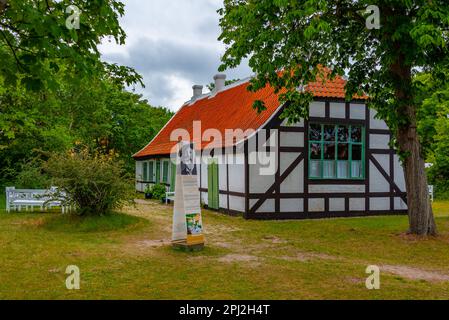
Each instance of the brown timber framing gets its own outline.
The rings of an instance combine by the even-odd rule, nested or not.
[[[406,215],[408,210],[394,210],[394,199],[399,196],[406,204],[406,193],[401,191],[394,181],[394,150],[380,149],[370,149],[370,134],[387,134],[391,137],[391,131],[382,129],[371,129],[370,122],[370,111],[363,100],[355,100],[349,103],[343,100],[327,99],[318,101],[325,102],[325,118],[311,117],[304,121],[304,128],[298,127],[281,127],[282,122],[279,117],[285,107],[281,108],[277,115],[263,128],[269,130],[278,129],[278,137],[277,160],[284,152],[300,153],[299,156],[281,176],[279,165],[275,177],[275,182],[266,192],[261,194],[249,193],[250,180],[249,173],[249,166],[246,161],[245,165],[246,202],[245,218],[252,219],[309,219],[339,217],[373,216],[378,215]],[[309,180],[308,147],[308,128],[310,122],[314,122],[334,124],[357,124],[365,126],[365,180]],[[288,176],[303,160],[304,162],[304,193],[280,193],[280,185]],[[309,193],[309,185],[365,185],[365,193]],[[372,163],[389,184],[390,188],[389,192],[370,192],[370,163]],[[280,147],[280,132],[304,132],[304,148]],[[281,199],[303,199],[303,212],[280,212],[279,204]],[[370,209],[370,201],[374,198],[390,198],[390,211]],[[345,118],[330,118],[330,102],[345,103]],[[365,120],[351,119],[351,103],[365,104]],[[309,199],[324,199],[325,212],[311,212],[308,205]],[[390,171],[388,175],[373,156],[376,154],[384,154],[389,155]],[[330,201],[334,198],[344,199],[345,210],[340,212],[330,211]],[[275,199],[275,212],[256,212],[267,199]],[[350,199],[365,198],[365,210],[350,210]],[[256,152],[259,145],[259,135],[256,134]],[[259,200],[249,209],[250,200]],[[249,158],[248,149],[245,149],[245,159]],[[267,134],[267,142],[269,139],[269,134]]]

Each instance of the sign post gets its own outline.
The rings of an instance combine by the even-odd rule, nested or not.
[[[173,226],[172,241],[173,247],[189,251],[201,250],[204,246],[204,239],[201,212],[201,208],[200,193],[198,185],[198,175],[196,161],[195,151],[193,143],[187,142],[180,142],[178,148],[176,168],[175,197],[173,217]]]

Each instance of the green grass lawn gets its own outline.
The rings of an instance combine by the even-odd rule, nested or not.
[[[101,218],[82,219],[52,214],[0,214],[0,298],[5,299],[449,299],[449,202],[436,202],[435,209],[440,237],[420,240],[404,234],[407,227],[407,217],[380,217],[301,221],[247,221],[239,217],[230,217],[208,211],[203,212],[207,243],[204,251],[190,254],[173,250],[169,244],[172,208],[153,202],[142,204],[127,211],[127,215],[119,214]],[[381,269],[381,290],[367,290],[365,286],[365,270],[368,265],[378,265]],[[67,265],[78,265],[81,273],[81,290],[70,291],[65,288],[66,270]]]

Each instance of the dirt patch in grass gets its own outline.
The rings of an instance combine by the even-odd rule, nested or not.
[[[167,246],[171,245],[171,241],[166,239],[162,239],[160,240],[143,240],[136,243],[137,246],[142,248],[151,247],[160,247]]]
[[[238,254],[229,254],[217,259],[221,262],[227,263],[242,262],[258,262],[260,259],[258,257],[250,255]]]
[[[414,280],[422,280],[430,282],[445,282],[449,281],[449,275],[433,271],[428,271],[420,269],[407,266],[399,265],[383,265],[380,269],[385,272],[393,274],[407,279]]]
[[[11,225],[21,226],[38,227],[45,225],[46,221],[46,219],[44,218],[40,218],[38,219],[26,219],[24,220],[11,222]]]
[[[263,239],[265,241],[267,241],[274,244],[283,244],[287,243],[287,241],[282,239],[275,236],[264,236]]]
[[[319,253],[303,252],[299,252],[294,256],[285,256],[279,257],[282,259],[288,261],[295,261],[306,262],[314,260],[336,260],[339,258],[330,255]]]

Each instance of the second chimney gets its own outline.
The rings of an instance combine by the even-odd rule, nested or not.
[[[217,92],[221,91],[225,87],[226,75],[224,74],[218,74],[214,76],[215,86],[215,92]]]
[[[202,96],[203,86],[201,85],[195,85],[191,88],[193,89],[193,95],[192,100],[194,100],[201,96]]]

